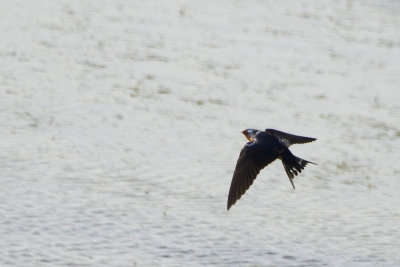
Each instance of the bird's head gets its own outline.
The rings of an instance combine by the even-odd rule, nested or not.
[[[253,141],[255,139],[256,133],[259,131],[255,129],[246,129],[243,131],[242,132],[249,141]]]

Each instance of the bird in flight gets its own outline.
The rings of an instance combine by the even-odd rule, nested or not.
[[[272,129],[267,129],[264,131],[253,129],[247,129],[242,132],[249,141],[243,148],[240,153],[238,161],[237,161],[230,188],[228,197],[227,206],[228,210],[236,203],[252,184],[255,179],[261,170],[269,164],[279,158],[282,162],[284,168],[294,189],[295,189],[293,178],[304,169],[308,163],[315,164],[315,163],[294,156],[288,148],[293,144],[301,144],[311,142],[317,140],[315,138],[299,136]]]

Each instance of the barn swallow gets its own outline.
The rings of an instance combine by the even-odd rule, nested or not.
[[[267,129],[264,131],[253,129],[247,129],[242,132],[249,141],[243,148],[240,153],[238,161],[237,161],[230,188],[228,197],[227,206],[228,210],[236,203],[252,184],[259,173],[263,168],[277,159],[281,160],[287,175],[294,190],[295,188],[293,178],[304,169],[308,163],[315,164],[315,163],[294,156],[288,148],[293,144],[301,144],[311,142],[316,140],[316,138],[298,136],[272,129]]]

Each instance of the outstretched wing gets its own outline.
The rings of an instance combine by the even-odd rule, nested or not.
[[[277,157],[266,152],[261,145],[254,141],[247,143],[241,151],[239,158],[236,165],[231,184],[228,197],[227,208],[229,210],[231,206],[235,204],[247,190],[252,184],[255,179],[261,170],[276,159]]]
[[[307,137],[294,135],[273,129],[266,129],[265,132],[276,136],[277,137],[288,147],[293,144],[302,144],[310,142],[317,140],[316,138]]]

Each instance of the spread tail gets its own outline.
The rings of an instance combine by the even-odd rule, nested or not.
[[[299,158],[295,156],[287,149],[282,153],[281,159],[285,170],[294,189],[295,189],[295,187],[293,181],[294,177],[298,175],[305,168],[308,163],[315,164],[315,163]]]

